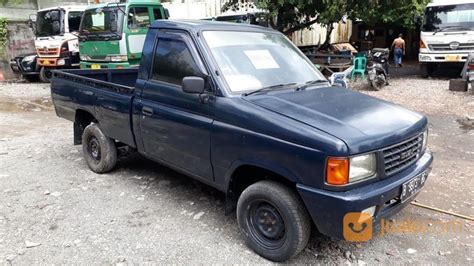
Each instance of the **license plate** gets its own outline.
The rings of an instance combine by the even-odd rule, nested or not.
[[[43,65],[49,65],[49,61],[45,60],[44,62],[43,60]]]
[[[427,172],[424,172],[408,181],[403,184],[402,185],[402,192],[400,197],[401,201],[402,202],[403,202],[409,199],[418,193],[424,185],[427,178]]]
[[[98,64],[92,64],[91,67],[91,69],[101,69],[101,66]]]
[[[461,60],[461,56],[457,55],[447,55],[446,57],[446,61],[454,62],[459,61]]]

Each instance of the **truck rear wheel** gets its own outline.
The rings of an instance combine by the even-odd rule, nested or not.
[[[239,226],[248,246],[261,256],[273,261],[285,261],[298,254],[304,249],[308,242],[311,229],[311,220],[302,202],[294,191],[282,184],[274,181],[264,180],[251,185],[245,189],[238,200],[237,209],[237,217]]]
[[[52,70],[48,68],[44,67],[41,67],[39,76],[41,81],[46,83],[50,83],[52,76]]]
[[[87,164],[89,168],[93,171],[97,173],[105,173],[111,171],[115,167],[117,160],[117,149],[114,140],[104,135],[97,123],[92,123],[85,128],[82,137],[82,143],[84,156]]]

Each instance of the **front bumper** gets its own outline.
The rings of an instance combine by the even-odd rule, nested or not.
[[[468,53],[421,53],[420,51],[419,56],[419,62],[422,63],[458,63],[462,64],[466,61],[468,57]]]
[[[115,69],[119,68],[126,69],[133,67],[132,65],[131,65],[127,62],[93,62],[81,61],[80,64],[80,68],[83,69]]]
[[[297,189],[303,200],[309,213],[319,232],[325,235],[338,238],[343,240],[343,220],[345,215],[350,212],[359,212],[373,206],[377,206],[372,220],[375,225],[383,218],[387,218],[397,213],[416,197],[413,197],[402,203],[399,198],[401,194],[402,184],[425,171],[430,171],[433,160],[432,153],[426,152],[417,162],[401,172],[383,180],[344,192],[337,192],[319,189],[298,184]]]
[[[54,58],[46,57],[40,57],[37,59],[37,63],[39,66],[46,67],[57,68],[61,68],[66,67],[64,68],[73,67],[77,67],[77,65],[73,63],[73,59],[69,57]]]

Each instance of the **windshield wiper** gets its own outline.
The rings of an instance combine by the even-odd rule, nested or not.
[[[448,29],[453,29],[466,30],[470,30],[472,29],[468,27],[458,26],[445,26],[447,27],[440,28],[434,31],[433,36],[437,34],[438,32],[442,32]]]
[[[315,80],[309,81],[303,84],[298,85],[295,90],[297,91],[301,90],[305,90],[308,87],[312,85],[318,84],[321,83],[326,83],[329,81],[322,79],[317,79],[319,80]]]
[[[263,87],[259,89],[249,92],[243,94],[243,96],[248,96],[253,94],[270,90],[274,89],[289,86],[293,86],[298,84],[296,83],[289,83],[285,84],[278,84],[270,86]]]

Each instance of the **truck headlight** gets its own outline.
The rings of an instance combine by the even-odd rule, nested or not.
[[[110,56],[110,61],[114,62],[118,62],[127,61],[128,59],[127,55],[113,55],[115,56]]]
[[[425,151],[427,147],[428,137],[428,130],[426,130],[423,133],[423,137],[422,148],[421,150],[423,154],[424,152]]]
[[[80,55],[80,60],[83,61],[90,61],[90,57],[86,55]]]
[[[349,183],[361,180],[375,175],[376,163],[375,154],[370,154],[362,155],[350,158],[349,169]]]
[[[60,66],[66,65],[64,64],[66,63],[64,59],[60,59],[57,61],[57,65]]]
[[[361,155],[348,158],[341,158],[329,157],[327,162],[326,171],[326,183],[333,185],[345,185],[359,181],[368,178],[375,176],[376,170],[376,157],[374,153],[369,154]]]
[[[420,55],[419,58],[420,61],[431,61],[431,57],[430,56]]]

